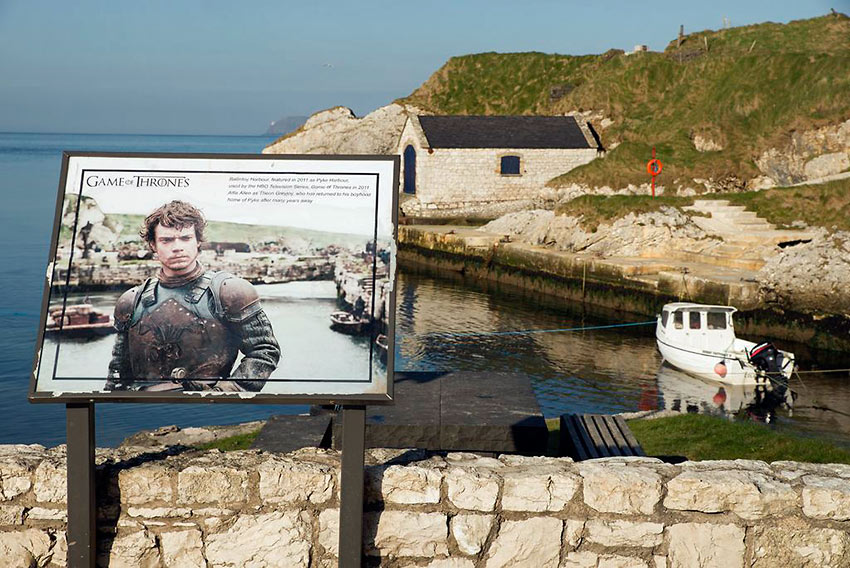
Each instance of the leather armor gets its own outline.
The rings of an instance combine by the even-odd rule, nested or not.
[[[141,390],[260,390],[279,361],[280,351],[269,321],[262,309],[256,291],[250,283],[227,273],[210,271],[182,286],[171,288],[165,286],[156,278],[149,279],[140,287],[131,289],[120,297],[115,309],[115,326],[119,332],[110,365],[110,382],[115,389],[130,388]],[[245,355],[239,367],[230,374],[240,351]]]

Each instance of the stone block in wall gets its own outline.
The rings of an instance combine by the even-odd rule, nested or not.
[[[255,515],[240,516],[232,526],[224,532],[208,535],[206,541],[205,557],[210,565],[231,568],[236,568],[250,565],[274,568],[292,568],[309,566],[312,532],[310,516],[307,512],[289,511]]]
[[[499,528],[498,533],[487,553],[484,565],[487,568],[495,568],[521,566],[533,566],[537,568],[557,568],[559,561],[563,524],[560,519],[541,517],[534,517],[529,519],[517,521],[504,521]]]
[[[0,566],[17,567],[44,566],[50,561],[52,555],[50,534],[46,531],[37,529],[29,529],[19,532],[0,532]]]
[[[54,534],[54,541],[51,553],[51,564],[48,566],[65,567],[67,564],[67,546],[66,531],[56,531]]]
[[[646,522],[636,522],[621,520],[609,520],[591,519],[586,522],[587,541],[610,547],[654,547],[662,544],[664,525],[660,523]]]
[[[817,519],[829,519],[839,521],[845,521],[850,519],[850,480],[815,476],[805,476],[803,480],[805,484],[802,491],[803,511],[806,516]]]
[[[510,471],[502,474],[504,480],[503,484],[502,509],[506,511],[528,511],[532,512],[549,511],[562,511],[572,499],[581,485],[581,478],[559,467],[547,467],[530,469],[522,469],[518,471]]]
[[[16,505],[2,505],[0,508],[0,525],[19,525],[23,524],[24,507]]]
[[[98,563],[102,565],[107,565],[111,568],[160,568],[162,564],[162,558],[154,536],[146,530],[142,530],[129,533],[121,534],[115,537],[108,549],[108,559],[101,558]]]
[[[446,474],[446,479],[449,501],[455,506],[460,509],[488,512],[493,511],[499,494],[499,478],[493,471],[481,468],[451,467]]]
[[[793,481],[810,474],[825,477],[839,477],[850,479],[850,465],[846,464],[818,464],[788,461],[778,461],[771,463],[771,469],[776,477],[785,481]]]
[[[380,502],[398,504],[434,504],[439,503],[443,472],[432,464],[398,466],[397,465],[373,467],[368,468],[366,474],[366,494],[368,502]]]
[[[661,497],[662,484],[660,475],[652,468],[628,465],[624,463],[584,462],[577,465],[580,474],[583,478],[584,503],[598,511],[625,514],[652,514]]]
[[[585,520],[571,519],[567,519],[565,522],[563,539],[566,545],[568,550],[574,550],[582,541],[584,531],[586,522]]]
[[[33,487],[36,498],[39,502],[65,502],[67,498],[66,473],[66,464],[65,460],[51,457],[43,460],[35,470]]]
[[[692,461],[683,462],[680,466],[681,470],[694,471],[705,471],[710,470],[719,471],[740,470],[771,474],[772,470],[769,464],[761,460],[735,459],[737,460],[714,460]]]
[[[259,490],[262,501],[270,503],[304,502],[317,503],[323,503],[333,498],[334,492],[336,475],[334,469],[329,465],[306,461],[298,461],[287,458],[280,458],[274,457],[258,465],[259,477]]]
[[[476,555],[480,552],[490,533],[495,517],[490,515],[458,514],[452,518],[450,524],[451,532],[461,552],[468,555]]]
[[[427,558],[448,554],[448,528],[447,515],[442,513],[427,513],[403,511],[384,511],[380,513],[366,514],[365,519],[364,533],[366,537],[365,549],[367,554],[374,556],[402,557],[406,556]]]
[[[756,527],[752,528],[753,540],[753,553],[752,568],[772,568],[782,566],[800,568],[834,568],[850,566],[850,535],[842,531],[831,529],[815,529],[805,528],[791,529],[784,525],[783,527]]]
[[[792,486],[755,471],[735,470],[726,471],[685,471],[668,482],[667,487],[668,492],[663,504],[667,509],[697,511],[709,513],[732,512],[745,519],[752,520],[763,518],[771,515],[784,514],[797,506],[797,494]]]
[[[159,534],[163,565],[166,568],[206,568],[207,564],[203,554],[203,545],[201,532],[198,530],[165,531]]]
[[[164,467],[149,465],[120,470],[118,477],[118,482],[120,494],[120,502],[135,505],[142,505],[157,501],[171,502],[175,496],[172,486],[172,473]]]
[[[646,561],[640,558],[609,554],[599,554],[588,551],[581,552],[572,552],[568,553],[560,568],[647,568],[648,565]]]
[[[446,558],[436,559],[426,564],[408,564],[403,566],[403,568],[474,568],[474,564],[472,560],[464,558],[450,557],[452,558]]]
[[[147,518],[188,518],[192,516],[193,511],[186,507],[135,507],[131,506],[126,508],[126,512],[130,517]]]
[[[668,556],[670,568],[743,568],[744,564],[745,545],[744,541],[745,533],[743,528],[735,525],[725,524],[691,523],[683,523],[670,526],[666,529],[668,541]]]
[[[338,556],[339,534],[339,521],[340,509],[325,509],[319,513],[318,523],[319,522],[318,544],[322,546],[329,555]]]
[[[10,460],[5,462],[0,462],[0,496],[4,500],[10,500],[30,490],[32,486],[31,478],[33,466],[28,464]]]
[[[233,467],[211,466],[190,466],[178,473],[178,502],[182,504],[201,503],[214,503],[224,505],[234,503],[243,503],[247,501],[248,493],[248,475],[246,471],[237,469]]]
[[[33,507],[26,512],[26,520],[46,520],[67,521],[67,512],[66,508],[57,508]]]

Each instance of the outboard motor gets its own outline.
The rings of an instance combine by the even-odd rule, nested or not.
[[[768,378],[777,394],[782,395],[787,388],[787,379],[782,375],[783,355],[771,342],[764,342],[753,347],[749,354],[749,362],[754,365],[759,372]]]

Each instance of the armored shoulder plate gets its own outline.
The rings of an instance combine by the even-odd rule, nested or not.
[[[228,322],[241,322],[255,315],[262,310],[258,294],[253,285],[241,278],[231,276],[222,280],[217,294],[221,308],[221,313]]]
[[[114,324],[118,331],[126,331],[129,326],[139,292],[139,287],[133,287],[120,296],[115,306],[114,313]]]

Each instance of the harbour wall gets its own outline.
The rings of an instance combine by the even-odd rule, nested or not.
[[[370,449],[367,456],[363,546],[368,566],[454,568],[536,567],[707,568],[763,568],[779,566],[850,566],[850,466],[790,462],[730,461],[687,462],[673,466],[651,458],[613,458],[575,463],[571,459],[505,455],[495,458],[457,453],[430,457],[417,450]],[[232,567],[239,566],[336,567],[338,550],[340,453],[330,450],[304,449],[285,455],[249,451],[231,452],[138,448],[97,450],[97,526],[99,565],[115,567]],[[67,565],[65,447],[0,446],[0,566],[56,567]]]
[[[402,267],[422,268],[437,272],[453,272],[535,293],[541,293],[581,304],[653,318],[667,302],[680,301],[737,306],[736,329],[740,334],[786,340],[818,349],[850,352],[850,318],[839,314],[823,316],[796,310],[791,305],[780,311],[761,300],[758,282],[735,280],[714,280],[698,274],[660,272],[653,278],[646,278],[646,274],[657,272],[663,261],[646,259],[638,263],[621,264],[615,260],[548,249],[523,243],[500,241],[492,235],[469,230],[400,225],[399,230],[399,262]]]
[[[56,266],[52,284],[59,290],[79,291],[114,290],[124,290],[138,285],[157,274],[161,265],[156,261],[137,261],[130,263],[112,264],[74,261],[70,276],[66,267]],[[210,270],[230,272],[243,278],[254,284],[271,284],[305,280],[332,280],[334,275],[334,261],[324,258],[304,260],[287,260],[275,262],[267,259],[260,261],[242,260],[235,256],[220,258],[210,256],[201,258],[202,263]]]

